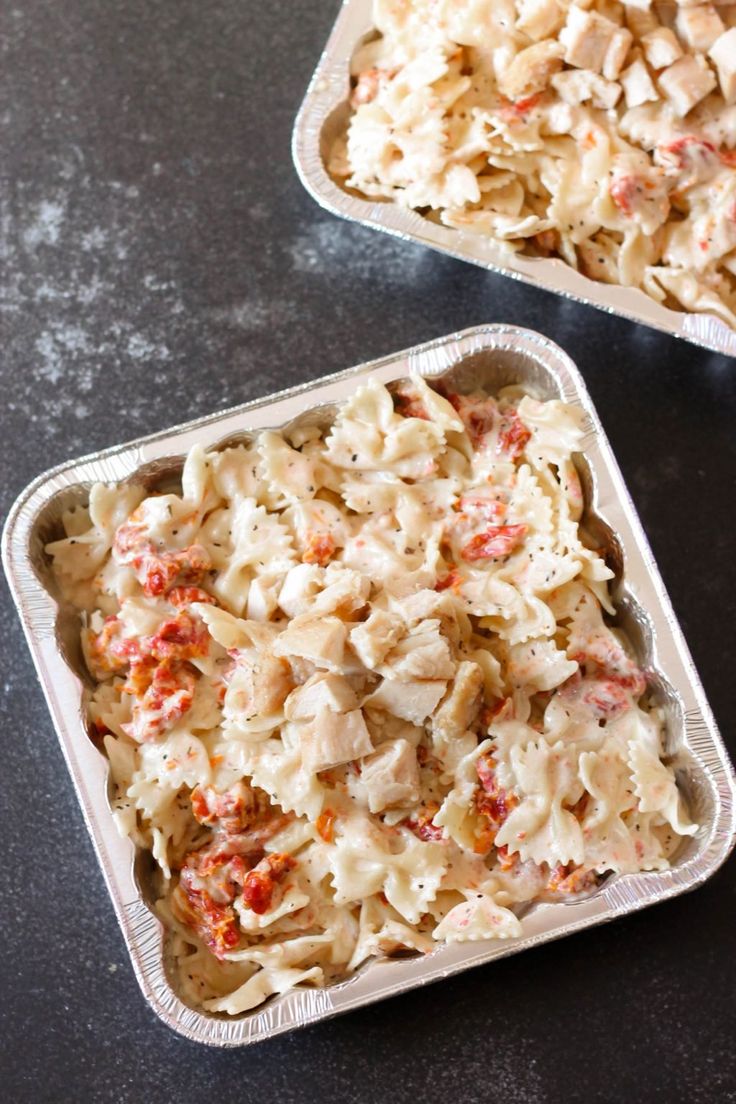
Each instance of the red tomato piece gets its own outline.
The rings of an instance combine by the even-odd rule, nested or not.
[[[262,861],[247,874],[244,881],[242,894],[244,903],[254,912],[259,915],[265,913],[271,906],[274,889],[284,878],[288,872],[296,866],[296,860],[286,853],[276,853],[265,857]]]
[[[166,595],[166,600],[177,608],[184,608],[192,603],[217,604],[217,599],[200,587],[188,585],[174,586]]]
[[[461,555],[467,562],[473,562],[484,559],[498,559],[509,555],[522,543],[527,531],[527,526],[522,524],[499,526],[490,526],[486,531],[471,538],[461,549]]]
[[[182,610],[176,617],[162,623],[155,635],[146,639],[147,651],[158,660],[172,659],[187,660],[207,655],[209,647],[209,635],[203,621]]]
[[[531,436],[531,432],[515,410],[506,410],[502,417],[497,447],[499,452],[504,454],[514,461],[520,458]]]
[[[314,563],[325,567],[334,554],[336,549],[335,541],[330,533],[309,533],[305,550],[302,556],[302,562],[311,564]]]
[[[443,828],[434,824],[433,819],[439,809],[439,803],[431,801],[411,817],[406,819],[404,823],[418,838],[424,841],[441,841],[443,837]]]

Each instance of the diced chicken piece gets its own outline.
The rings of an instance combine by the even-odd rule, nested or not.
[[[709,55],[714,62],[717,68],[721,92],[727,104],[733,104],[736,100],[736,27],[732,27],[719,37],[709,50]]]
[[[576,5],[569,9],[566,25],[560,34],[560,41],[565,47],[564,61],[577,68],[591,69],[601,73],[612,38],[619,28],[616,24],[595,12],[585,11]]]
[[[366,708],[363,713],[375,748],[388,740],[400,738],[405,739],[415,747],[419,744],[425,732],[424,727],[402,719],[379,709]]]
[[[608,81],[599,75],[589,70],[570,69],[556,75],[551,82],[562,100],[573,107],[588,100],[597,108],[608,109],[615,106],[621,94],[621,89],[618,84]]]
[[[259,653],[256,658],[244,655],[236,659],[236,665],[230,677],[228,695],[229,711],[241,714],[246,718],[271,716],[280,710],[287,696],[295,688],[290,667],[286,660],[268,653]]]
[[[293,690],[285,702],[284,711],[287,720],[292,721],[306,720],[315,717],[321,709],[327,708],[337,713],[343,713],[357,709],[358,702],[355,693],[347,679],[339,675],[319,673],[311,677],[307,682]]]
[[[642,36],[641,43],[648,64],[655,70],[666,68],[683,56],[683,51],[673,31],[665,27],[658,27]]]
[[[419,621],[440,615],[443,611],[447,613],[447,603],[445,598],[434,590],[422,589],[413,593],[392,601],[392,608],[399,613],[407,624],[414,624]]]
[[[337,713],[323,706],[313,720],[301,726],[298,735],[303,765],[307,770],[315,773],[338,766],[370,754],[374,749],[361,709],[343,713]]]
[[[548,87],[551,76],[562,68],[564,49],[560,43],[549,39],[526,48],[516,55],[499,79],[499,90],[512,101],[543,91]]]
[[[427,717],[432,714],[446,691],[447,684],[446,680],[434,680],[403,682],[396,680],[384,679],[378,689],[363,703],[375,709],[382,709],[399,717],[417,724],[422,724]]]
[[[427,620],[420,623],[409,635],[405,637],[386,655],[381,673],[388,674],[395,678],[408,680],[421,679],[449,679],[455,674],[455,666],[447,640],[439,633],[439,620]]]
[[[641,8],[637,6],[627,5],[625,11],[626,25],[632,33],[635,39],[641,39],[646,35],[657,29],[661,25],[647,3],[647,6]]]
[[[717,84],[716,77],[702,56],[685,55],[659,75],[659,84],[669,100],[676,114],[683,117],[715,88]]]
[[[379,749],[363,760],[361,770],[361,780],[367,791],[370,812],[374,814],[391,807],[416,804],[420,798],[420,783],[416,749],[405,739],[395,739],[382,744]]]
[[[516,23],[517,28],[536,42],[554,35],[560,28],[564,20],[563,12],[556,0],[519,0],[517,7],[519,11],[519,17]]]
[[[347,638],[347,630],[345,624],[336,617],[313,618],[309,615],[302,615],[292,620],[284,631],[276,640],[273,647],[275,654],[286,657],[296,656],[308,659],[320,668],[341,669],[343,665],[345,643]]]
[[[474,721],[482,703],[483,673],[478,663],[463,661],[459,666],[451,690],[433,718],[433,730],[449,738],[459,737]]]
[[[350,642],[356,654],[365,667],[373,669],[379,665],[390,650],[399,640],[406,631],[403,619],[393,614],[379,610],[374,610],[366,621],[351,629],[349,636]]]
[[[694,7],[683,7],[678,10],[675,24],[678,36],[693,50],[705,53],[726,29],[715,7],[711,4],[700,4]]]
[[[620,75],[620,82],[623,88],[627,106],[630,109],[637,107],[649,101],[656,102],[659,98],[646,66],[642,59],[638,58]]]
[[[605,55],[602,70],[603,76],[610,81],[614,81],[619,77],[633,42],[633,36],[630,31],[625,28],[619,28],[614,32]]]
[[[589,10],[593,8],[600,14],[618,26],[623,26],[624,22],[624,8],[620,0],[595,0],[594,3],[582,5]]]

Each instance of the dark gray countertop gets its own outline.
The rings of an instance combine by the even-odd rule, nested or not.
[[[581,366],[631,490],[727,742],[736,750],[732,718],[736,596],[732,516],[736,470],[736,364],[647,330],[338,220],[321,211],[303,191],[290,164],[289,141],[293,118],[335,14],[335,2],[251,3],[222,0],[0,0],[0,236],[3,412],[0,463],[3,514],[30,478],[57,462],[472,324],[499,319],[536,328],[559,342]],[[736,899],[733,861],[698,892],[640,914],[246,1051],[215,1052],[181,1040],[154,1018],[138,990],[16,618],[4,587],[0,641],[2,681],[2,983],[0,1095],[9,1102],[331,1101],[484,1102],[630,1101],[702,1104],[736,1099],[734,1024]]]

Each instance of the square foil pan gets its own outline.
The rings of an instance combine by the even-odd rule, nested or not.
[[[573,363],[556,345],[535,332],[498,324],[463,331],[188,424],[62,465],[42,475],[20,495],[6,523],[2,544],[5,567],[40,679],[141,988],[155,1012],[176,1031],[193,1040],[219,1046],[241,1046],[340,1013],[644,907],[698,886],[721,865],[736,840],[735,777],[651,552],[583,380]],[[524,936],[512,940],[442,945],[425,957],[370,960],[352,976],[323,989],[295,989],[238,1018],[211,1015],[186,1005],[179,996],[163,927],[149,906],[153,899],[149,859],[117,832],[107,799],[108,762],[88,736],[83,715],[84,694],[90,683],[81,654],[78,614],[58,598],[44,544],[61,535],[61,511],[86,500],[91,483],[133,480],[153,488],[170,482],[180,474],[185,454],[195,442],[211,448],[247,439],[252,431],[311,423],[329,425],[337,402],[348,398],[369,375],[389,385],[413,372],[450,381],[458,390],[482,386],[491,391],[516,382],[540,398],[558,398],[583,408],[586,416],[584,450],[576,459],[585,494],[584,526],[603,549],[617,577],[613,589],[619,623],[629,634],[656,701],[665,708],[668,732],[666,753],[700,832],[684,843],[667,871],[610,877],[590,895],[567,902],[532,904],[523,918]]]
[[[296,120],[292,138],[292,156],[303,185],[323,208],[347,219],[432,248],[446,254],[654,328],[716,352],[736,357],[736,331],[712,314],[669,310],[638,289],[595,282],[560,260],[517,255],[510,261],[490,238],[434,223],[391,201],[362,197],[358,192],[345,190],[329,174],[326,167],[333,141],[346,127],[349,118],[350,62],[357,47],[373,31],[372,0],[345,0],[311,81]]]

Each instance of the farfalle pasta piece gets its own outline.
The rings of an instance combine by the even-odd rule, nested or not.
[[[582,784],[578,776],[576,756],[560,742],[549,746],[543,737],[535,744],[511,748],[510,760],[515,782],[514,791],[520,803],[511,811],[496,836],[496,846],[508,848],[510,853],[518,852],[523,860],[582,864],[585,856],[584,838],[579,822],[564,805],[574,806],[582,795]]]
[[[450,943],[495,939],[506,939],[518,937],[522,934],[521,923],[512,911],[496,903],[489,894],[471,894],[466,901],[453,907],[435,928],[433,932],[433,938]]]
[[[261,475],[274,499],[275,505],[312,500],[319,487],[316,465],[310,458],[288,444],[280,434],[272,431],[264,431],[258,439],[257,448],[261,463]]]
[[[632,740],[629,745],[629,765],[640,812],[645,813],[658,813],[680,837],[694,835],[698,828],[684,813],[681,799],[672,771],[661,762],[658,748],[652,748],[643,740]]]
[[[395,412],[391,396],[383,385],[371,381],[359,388],[354,398],[346,403],[327,439],[327,458],[334,466],[351,471],[386,471],[398,476],[418,479],[432,475],[436,470],[436,457],[444,448],[444,433],[435,423],[416,418],[404,418]]]
[[[357,816],[345,824],[344,831],[338,834],[328,852],[336,903],[342,903],[375,893],[383,892],[389,904],[410,924],[416,924],[438,891],[447,863],[445,849],[438,843],[421,841],[410,832],[403,830],[393,837],[392,851],[388,849],[386,837],[364,818]]]

